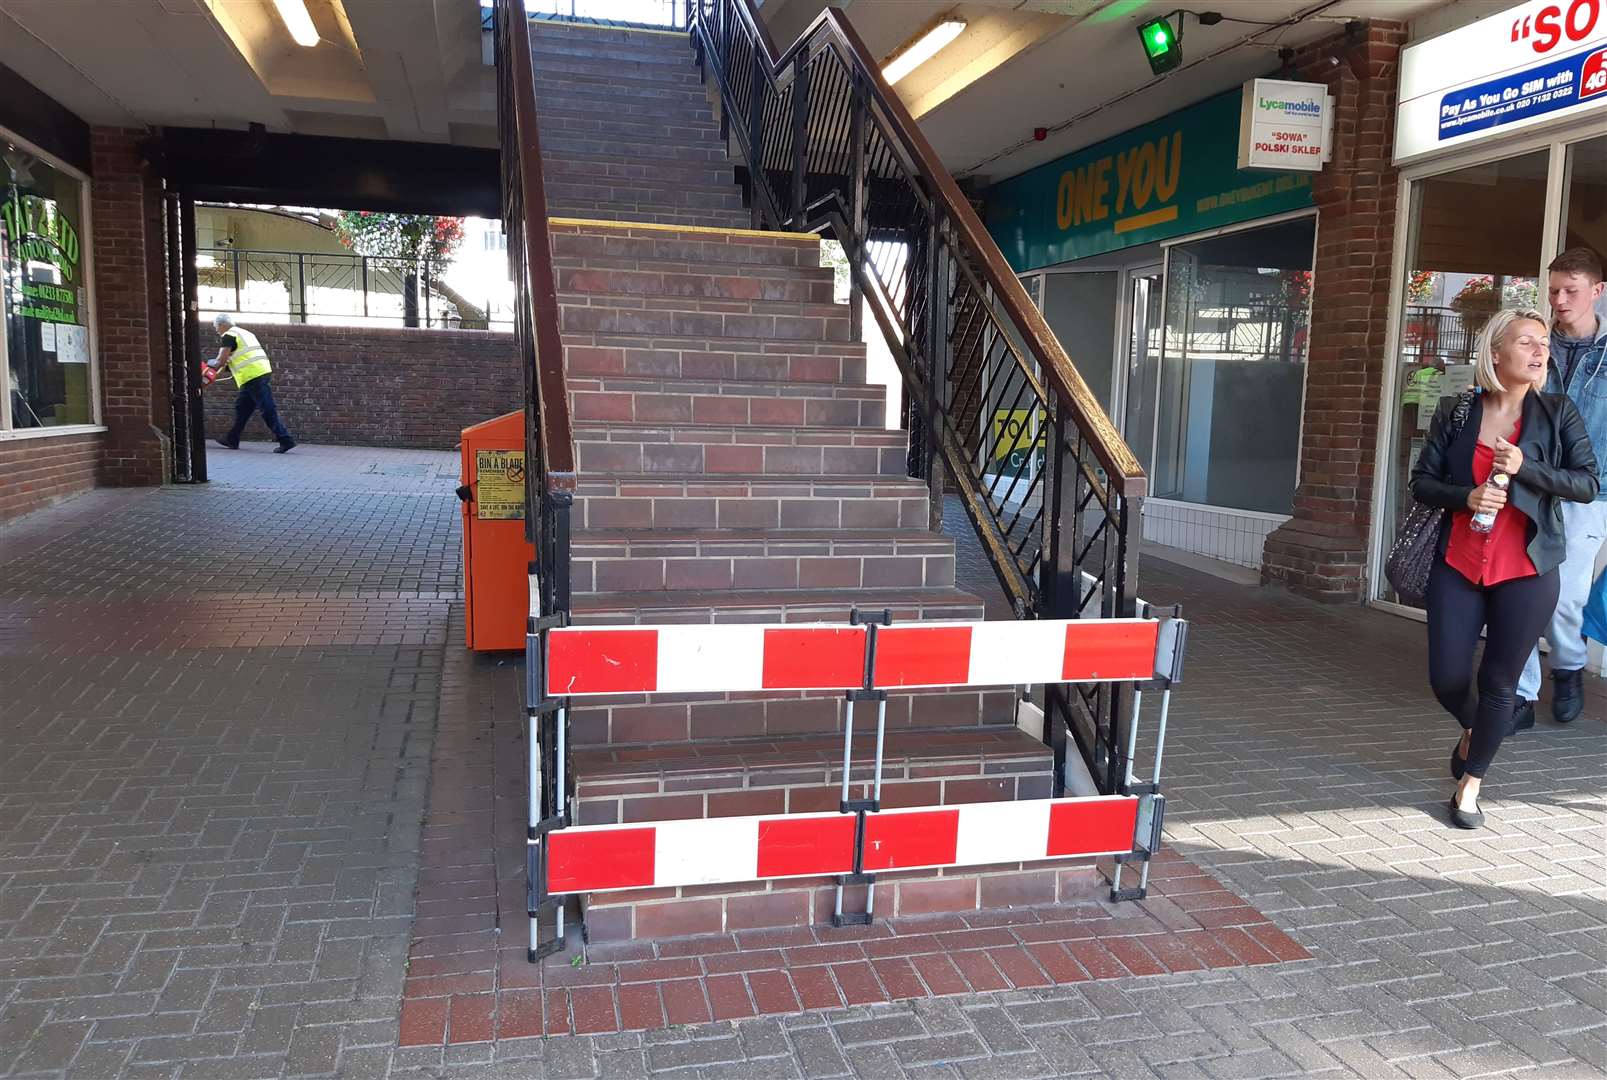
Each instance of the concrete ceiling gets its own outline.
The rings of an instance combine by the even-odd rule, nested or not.
[[[271,0],[0,0],[0,61],[93,124],[240,128],[258,122],[275,132],[495,146],[494,74],[483,63],[478,0],[306,0],[322,42],[308,49],[293,43]]]
[[[831,6],[844,10],[870,50],[884,62],[941,17],[959,15],[968,26],[956,41],[897,84],[896,89],[945,163],[957,175],[993,180],[1011,176],[1279,68],[1278,47],[1302,45],[1339,32],[1348,18],[1385,18],[1409,21],[1451,4],[1455,0],[1203,0],[1191,8],[1276,26],[1226,21],[1208,27],[1185,15],[1182,67],[1158,78],[1151,74],[1136,33],[1137,25],[1177,10],[1178,0],[828,0]],[[827,0],[767,0],[761,10],[783,50],[827,4]],[[1509,5],[1512,0],[1462,0],[1460,6],[1481,15]],[[1032,141],[1034,127],[1051,129],[1045,141]]]

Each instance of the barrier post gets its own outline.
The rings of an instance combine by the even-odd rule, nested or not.
[[[832,922],[834,926],[872,924],[874,910],[875,875],[863,872],[863,854],[866,813],[879,812],[884,752],[887,692],[872,687],[875,665],[877,628],[892,624],[891,609],[883,609],[879,615],[867,615],[854,608],[850,612],[850,625],[866,625],[867,631],[863,687],[845,693],[844,749],[840,812],[856,814],[855,861],[852,873],[837,876]],[[878,704],[871,799],[855,800],[850,798],[851,782],[853,725],[855,704],[860,701],[874,701]],[[866,910],[862,913],[843,913],[844,887],[850,884],[863,884],[867,887]]]
[[[533,963],[563,948],[565,943],[564,898],[548,893],[548,834],[571,824],[569,817],[568,778],[566,765],[568,716],[567,699],[549,696],[546,689],[547,641],[549,630],[567,625],[566,613],[542,617],[532,614],[527,623],[526,648],[526,679],[528,762],[527,855],[527,914],[529,921],[528,960]],[[530,581],[530,612],[539,612],[539,586],[533,566]],[[541,925],[543,913],[551,913],[552,935],[544,938]]]

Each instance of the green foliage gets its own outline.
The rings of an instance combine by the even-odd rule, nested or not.
[[[336,218],[335,231],[340,242],[360,255],[436,263],[447,261],[462,242],[463,235],[462,222],[460,218],[364,211],[344,211]]]

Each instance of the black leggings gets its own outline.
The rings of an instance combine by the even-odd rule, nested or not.
[[[1431,571],[1426,600],[1428,625],[1430,685],[1441,704],[1472,735],[1467,753],[1466,774],[1482,780],[1510,726],[1515,706],[1517,682],[1528,657],[1557,606],[1560,577],[1555,569],[1543,575],[1512,580],[1493,586],[1475,585],[1440,559]],[[1477,696],[1473,692],[1473,659],[1481,628],[1487,628],[1486,642],[1477,677]]]

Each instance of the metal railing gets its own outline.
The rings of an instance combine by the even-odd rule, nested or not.
[[[442,279],[450,264],[370,256],[230,248],[200,248],[197,253],[198,299],[202,312],[228,311],[297,323],[368,324],[437,328],[511,330],[511,313],[501,309],[494,299],[465,297]]]
[[[719,83],[722,129],[744,155],[754,227],[820,232],[839,241],[850,259],[856,324],[862,295],[889,345],[907,390],[911,475],[928,481],[935,515],[940,512],[946,476],[964,505],[1019,618],[1118,617],[1135,611],[1136,565],[1129,532],[1138,521],[1146,479],[1136,460],[1031,301],[972,207],[879,71],[878,63],[841,12],[827,8],[786,52],[779,52],[750,0],[692,0],[692,36],[699,63]],[[1048,688],[1046,738],[1055,749],[1057,785],[1063,782],[1069,732],[1103,791],[1121,790],[1127,773],[1117,685],[1090,684]],[[997,417],[1028,433],[1044,467],[1001,470]]]

